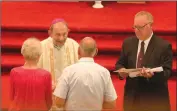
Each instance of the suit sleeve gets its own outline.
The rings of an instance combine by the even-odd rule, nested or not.
[[[165,81],[171,76],[172,70],[172,63],[173,57],[172,48],[171,44],[168,44],[166,48],[165,46],[163,53],[162,53],[160,58],[161,64],[161,65],[163,68],[163,72],[159,73],[155,73],[154,77],[152,78],[155,78],[159,80],[160,77],[162,79],[160,80],[165,80]]]
[[[118,70],[122,68],[126,68],[127,61],[127,57],[125,53],[125,41],[122,46],[122,48],[119,60],[116,62],[115,66],[116,70]],[[123,78],[118,74],[119,79],[121,79],[122,81]]]
[[[173,58],[172,47],[170,43],[164,51],[161,57],[162,65],[164,71],[162,72],[165,74],[163,74],[166,79],[167,79],[171,76],[172,68],[172,62]]]

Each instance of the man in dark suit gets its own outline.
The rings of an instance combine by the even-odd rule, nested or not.
[[[119,73],[118,75],[120,79],[126,78],[126,82],[124,90],[124,111],[170,111],[169,97],[167,81],[171,74],[172,62],[172,47],[170,43],[158,37],[153,34],[152,26],[153,22],[153,17],[150,13],[145,11],[141,11],[136,14],[134,20],[134,24],[133,29],[134,27],[136,37],[131,37],[124,40],[122,47],[121,55],[119,59],[116,64],[116,69],[120,71],[123,71],[124,69],[135,68],[142,68],[142,69],[139,74],[139,76],[132,78],[128,76],[128,73]],[[163,71],[161,72],[155,73],[149,72],[145,69],[150,68],[161,67],[162,65]]]

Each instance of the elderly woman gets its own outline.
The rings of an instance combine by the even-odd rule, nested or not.
[[[23,66],[19,67],[13,68],[10,73],[11,89],[10,95],[11,93],[11,99],[12,103],[10,106],[9,111],[46,111],[50,109],[52,104],[52,88],[51,75],[48,71],[38,68],[37,65],[39,58],[42,52],[41,51],[41,45],[39,40],[35,38],[28,38],[23,44],[21,49],[21,53],[23,56],[25,60],[25,64]]]

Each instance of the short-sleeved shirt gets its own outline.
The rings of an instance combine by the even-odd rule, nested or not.
[[[57,97],[61,98],[66,99],[65,109],[68,110],[76,111],[83,110],[98,110],[96,111],[102,110],[102,106],[104,101],[112,101],[116,100],[117,96],[116,92],[112,83],[112,82],[109,71],[105,68],[94,62],[93,58],[81,58],[78,62],[78,63],[72,65],[65,68],[61,76],[58,81],[56,88],[53,94]]]

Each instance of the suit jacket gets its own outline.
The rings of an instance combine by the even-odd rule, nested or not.
[[[159,73],[154,73],[153,77],[148,79],[143,77],[139,77],[133,78],[127,77],[124,89],[124,110],[127,111],[169,111],[170,109],[169,105],[169,101],[168,88],[167,81],[171,74],[172,62],[173,55],[172,52],[172,47],[170,43],[154,35],[153,35],[149,43],[143,59],[143,66],[147,68],[151,68],[158,67],[162,66],[164,71]],[[139,40],[135,37],[131,37],[124,40],[120,57],[116,64],[116,69],[125,68],[136,68],[136,62],[137,56],[138,44]]]

